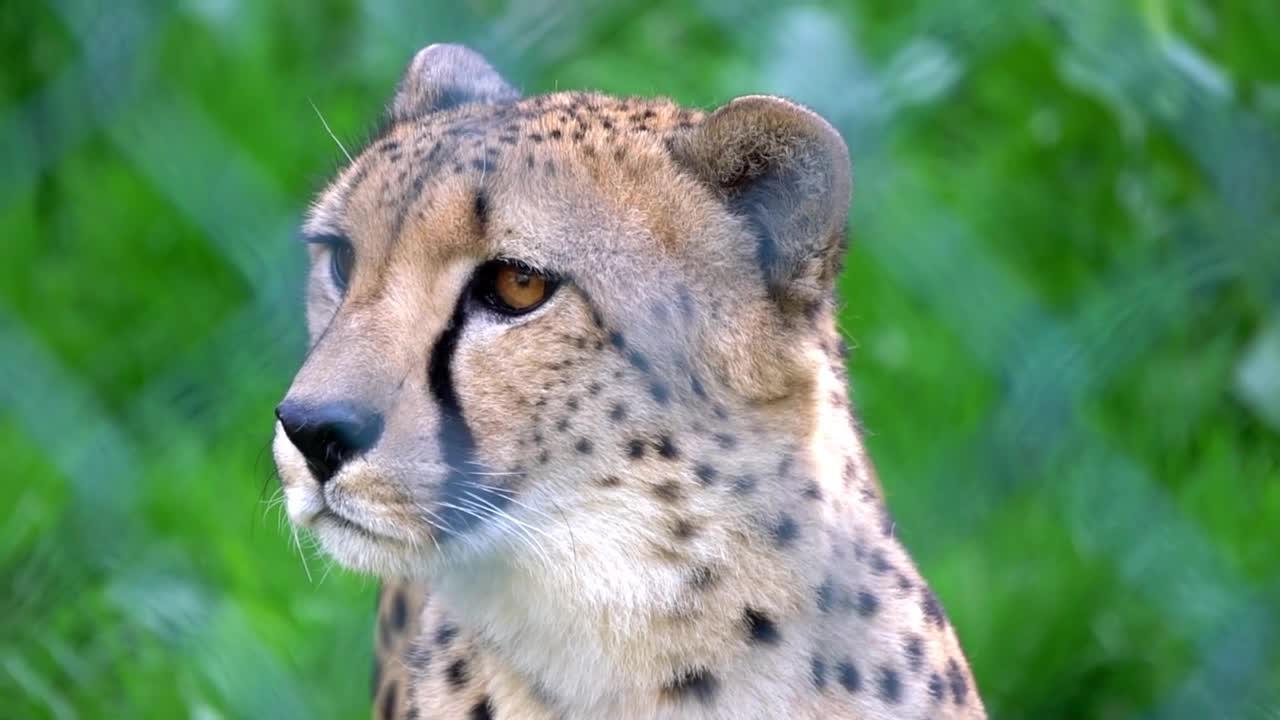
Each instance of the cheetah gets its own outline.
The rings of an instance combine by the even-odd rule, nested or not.
[[[833,126],[797,103],[771,96],[743,96],[707,113],[668,101],[569,91],[523,98],[479,53],[438,43],[416,53],[390,102],[384,127],[314,200],[300,232],[311,257],[305,301],[311,348],[278,409],[273,448],[291,521],[343,566],[381,578],[372,710],[375,718],[522,719],[983,718],[985,710],[953,627],[898,538],[848,399],[847,350],[836,330],[834,285],[845,253],[851,177],[847,147]]]

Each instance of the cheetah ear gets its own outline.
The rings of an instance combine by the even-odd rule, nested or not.
[[[471,103],[501,103],[515,101],[520,95],[480,54],[464,46],[451,44],[433,44],[418,51],[406,70],[400,82],[389,111],[390,119],[394,122],[409,120],[431,113]]]
[[[850,162],[847,147],[836,130],[817,114],[788,100],[767,96],[745,96],[732,101],[712,113],[703,123],[673,143],[675,158],[715,190],[755,236],[757,258],[770,294],[786,310],[807,310],[829,297],[847,242],[846,227],[851,188]]]

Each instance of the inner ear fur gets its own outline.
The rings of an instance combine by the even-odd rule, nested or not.
[[[736,99],[713,112],[702,124],[677,140],[672,149],[677,161],[712,188],[753,235],[757,260],[769,294],[786,311],[808,311],[829,297],[847,244],[846,226],[851,192],[851,177],[848,149],[837,131],[816,113],[788,100],[770,96],[749,96]]]

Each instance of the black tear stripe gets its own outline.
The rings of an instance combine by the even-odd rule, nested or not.
[[[477,461],[475,439],[466,421],[452,376],[452,363],[465,321],[465,308],[472,280],[468,280],[459,296],[449,321],[433,348],[428,369],[428,387],[440,407],[441,414],[438,440],[447,469],[438,497],[441,504],[438,514],[441,540],[463,533],[482,519],[503,510],[508,502],[506,495],[494,491],[485,481],[489,469]],[[457,507],[470,508],[470,512]]]

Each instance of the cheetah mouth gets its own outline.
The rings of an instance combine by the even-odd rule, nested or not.
[[[290,518],[294,525],[322,536],[331,532],[350,537],[354,536],[367,542],[384,545],[390,544],[398,547],[408,545],[405,541],[374,529],[354,517],[349,508],[342,507],[324,492],[316,492],[311,487],[286,489],[286,496],[289,502],[288,509]]]
[[[327,504],[311,518],[310,523],[314,529],[327,525],[359,536],[371,542],[380,543],[403,544],[395,538],[379,533],[341,514]]]

